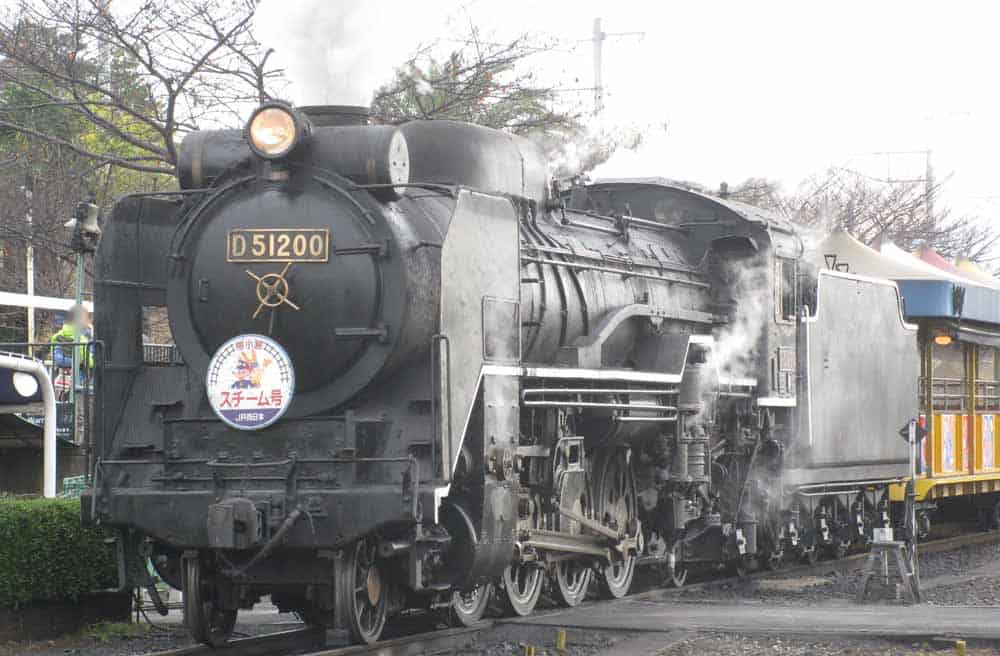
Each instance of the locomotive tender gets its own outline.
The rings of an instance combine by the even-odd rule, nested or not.
[[[184,591],[186,622],[199,641],[218,645],[231,634],[237,611],[265,596],[312,623],[345,626],[356,641],[376,642],[391,615],[409,607],[437,608],[464,624],[479,619],[495,590],[515,614],[531,613],[545,584],[568,606],[581,602],[593,580],[608,597],[627,593],[637,566],[652,565],[679,586],[692,566],[780,565],[783,559],[846,549],[889,520],[883,484],[905,474],[906,447],[894,431],[916,412],[919,364],[912,327],[905,325],[895,284],[809,267],[795,225],[761,210],[657,179],[604,182],[559,193],[549,183],[546,161],[531,141],[453,121],[415,121],[398,127],[367,125],[364,110],[269,103],[256,110],[245,130],[193,132],[180,148],[180,193],[130,196],[115,206],[97,256],[95,329],[105,348],[97,376],[97,464],[84,518],[121,528],[123,565],[133,584],[148,584],[141,562],[149,556],[163,579]],[[182,362],[144,363],[141,345],[143,316],[165,306]]]

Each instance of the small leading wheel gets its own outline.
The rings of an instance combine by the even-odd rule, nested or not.
[[[630,466],[624,451],[618,450],[608,456],[604,463],[595,497],[596,514],[601,522],[620,531],[630,530],[637,524],[637,498]],[[602,593],[609,598],[620,598],[627,594],[634,576],[636,559],[634,551],[626,554],[613,554],[613,560],[599,571],[598,580]]]
[[[592,570],[580,561],[567,559],[556,564],[554,575],[554,589],[557,600],[563,605],[570,607],[578,606],[585,599],[592,576]]]
[[[544,580],[544,572],[541,568],[523,564],[511,564],[504,571],[503,578],[504,596],[508,609],[515,614],[521,616],[526,616],[532,613],[538,601]]]
[[[851,542],[850,538],[840,537],[835,537],[833,542],[829,547],[830,554],[835,559],[841,559],[847,556],[851,547]]]
[[[467,591],[455,590],[452,595],[452,600],[449,612],[449,618],[452,625],[469,627],[478,622],[482,617],[488,605],[493,593],[494,587],[492,583],[485,583],[475,586]]]
[[[682,588],[686,581],[688,574],[688,569],[683,560],[683,544],[679,539],[672,547],[670,551],[667,555],[667,559],[665,567],[665,580],[676,588]]]
[[[820,556],[819,549],[816,543],[815,535],[810,529],[804,531],[797,547],[797,554],[801,562],[811,565],[815,565],[818,561]]]
[[[925,540],[929,538],[932,527],[932,522],[930,513],[925,510],[922,510],[916,513],[916,518],[917,536],[919,540]]]
[[[1000,528],[1000,499],[998,499],[989,512],[988,510],[986,526],[985,530],[990,531],[994,531]]]
[[[785,561],[783,548],[774,544],[768,540],[768,545],[760,554],[758,558],[760,565],[765,569],[769,571],[776,571],[784,567]]]
[[[814,544],[803,548],[800,551],[800,557],[803,562],[809,565],[815,565],[819,559],[819,552]]]
[[[222,609],[212,595],[212,589],[205,577],[204,566],[200,558],[193,556],[182,559],[184,615],[185,623],[195,640],[212,647],[218,647],[224,645],[232,635],[238,611]]]
[[[364,540],[360,540],[344,550],[343,561],[338,572],[338,579],[336,586],[340,609],[353,643],[373,644],[379,639],[386,623],[387,615],[388,581],[382,568],[376,560],[377,545]]]
[[[738,578],[744,578],[750,573],[752,562],[752,557],[745,555],[741,555],[741,556],[732,560],[731,565],[731,572]]]

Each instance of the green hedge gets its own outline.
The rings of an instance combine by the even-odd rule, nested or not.
[[[105,533],[98,529],[80,526],[80,499],[36,499],[22,500],[0,497],[0,607],[16,607],[34,601],[54,601],[75,600],[85,593],[115,585],[117,576],[113,550],[103,541]]]

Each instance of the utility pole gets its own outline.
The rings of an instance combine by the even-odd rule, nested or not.
[[[599,114],[603,109],[603,92],[602,69],[602,49],[605,33],[602,31],[601,18],[594,18],[593,33],[593,53],[594,75],[594,115]]]
[[[925,198],[926,214],[929,226],[933,224],[934,214],[933,202],[934,186],[934,176],[931,158],[931,150],[929,149],[925,152],[926,162],[925,177],[924,181],[925,187]]]
[[[27,240],[26,251],[26,282],[28,299],[27,316],[27,329],[28,355],[33,357],[33,350],[30,345],[35,342],[35,314],[34,299],[35,289],[33,236],[33,216],[32,212],[33,182],[32,174],[29,170],[25,175],[23,191],[26,207]]]
[[[926,215],[929,220],[934,218],[933,200],[935,181],[932,163],[932,150],[899,151],[882,151],[866,153],[858,153],[853,156],[886,156],[886,178],[880,181],[888,184],[909,183],[924,183],[924,198],[926,206]],[[891,157],[898,155],[923,155],[925,159],[925,176],[918,178],[892,178]]]
[[[594,82],[594,114],[598,115],[604,110],[603,64],[602,59],[604,40],[610,37],[636,36],[643,37],[646,32],[625,32],[607,33],[602,30],[602,21],[599,17],[594,19],[592,40],[593,48]]]

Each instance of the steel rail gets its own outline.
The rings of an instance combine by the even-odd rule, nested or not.
[[[297,654],[323,648],[326,642],[326,630],[321,628],[311,627],[267,634],[259,636],[233,639],[224,645],[213,648],[206,645],[197,645],[147,654],[147,656],[276,656],[284,654]]]
[[[475,642],[482,631],[493,626],[492,621],[484,621],[476,626],[448,629],[383,640],[373,645],[357,645],[307,653],[303,656],[420,656],[434,654],[448,654],[468,647]]]
[[[303,656],[420,656],[426,654],[447,654],[466,647],[475,642],[481,632],[499,623],[531,623],[532,616],[521,618],[506,618],[496,621],[484,621],[473,627],[440,630],[383,640],[373,645],[358,645],[330,648],[324,648],[326,631],[318,628],[306,628],[232,640],[224,646],[213,648],[203,645],[193,646],[147,654],[146,656],[287,656],[294,653]],[[757,571],[742,577],[721,577],[686,585],[681,588],[669,588],[659,587],[627,595],[624,599],[639,600],[670,597],[730,582],[801,576],[817,573],[845,572],[860,568],[868,554],[867,550],[838,560],[822,560],[813,565],[803,564],[772,571]],[[977,532],[924,542],[919,547],[919,553],[939,553],[967,546],[1000,542],[1000,532]],[[598,603],[613,603],[617,600],[612,600]]]
[[[743,577],[735,576],[713,578],[677,588],[660,587],[632,594],[626,597],[637,600],[678,595],[732,582],[781,578],[814,574],[844,573],[861,568],[869,554],[868,548],[863,551],[838,559],[823,559],[813,564],[797,564],[774,570],[763,570],[752,572]],[[1000,532],[975,532],[923,542],[918,545],[918,555],[944,552],[968,546],[1000,542]]]
[[[146,656],[288,656],[292,654],[303,656],[417,656],[425,654],[446,654],[466,647],[475,642],[481,632],[494,624],[490,621],[484,621],[474,626],[419,633],[383,640],[373,645],[354,645],[326,648],[326,630],[312,627],[274,633],[258,636],[234,639],[224,645],[213,648],[206,645],[198,645],[147,654]]]

